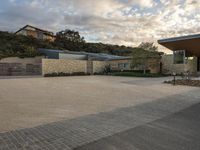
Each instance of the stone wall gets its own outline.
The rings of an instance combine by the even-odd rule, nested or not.
[[[104,61],[93,61],[93,73],[99,73],[103,72],[105,68],[108,64],[108,62]]]
[[[150,70],[150,73],[160,73],[160,69],[161,71],[160,66],[160,60],[161,62],[160,58],[152,58],[148,59],[148,70]]]
[[[109,61],[110,67],[112,71],[119,71],[122,69],[118,66],[121,64],[128,64],[129,65],[127,69],[126,67],[126,70],[130,70],[131,68],[130,69],[131,60],[129,59],[123,59],[121,60],[115,60]]]
[[[56,59],[42,59],[42,73],[43,75],[55,73],[64,73],[68,74],[79,73],[101,73],[103,72],[105,67],[108,63],[104,61],[91,61],[92,65],[89,65],[88,61],[84,60],[74,60]],[[92,67],[93,68],[88,68],[88,67]]]
[[[190,73],[194,73],[194,75],[197,71],[197,58],[195,57],[191,60],[187,60],[187,63],[185,64],[174,64],[173,61],[173,55],[164,55],[162,58],[162,65],[163,63],[162,69],[163,73],[168,74],[172,74],[173,72],[177,72],[175,73],[180,74],[184,72],[189,71]]]
[[[0,75],[32,75],[40,75],[42,73],[41,66],[42,61],[42,57],[27,58],[9,57],[0,60]]]
[[[69,73],[69,74],[73,73],[82,72],[87,73],[87,61],[81,60],[72,60],[56,59],[42,59],[42,73],[43,75],[47,74],[58,73]]]
[[[120,71],[121,69],[119,66],[119,64],[128,64],[127,68],[124,68],[124,70],[132,70],[131,67],[131,59],[125,59],[123,60],[114,60],[109,62],[111,69],[111,70],[116,71]],[[147,63],[148,67],[148,71],[149,69],[151,73],[159,73],[160,71],[160,59],[152,58],[153,59],[148,59],[148,65]],[[138,68],[134,68],[134,70],[142,70],[142,68],[140,67],[136,67]]]

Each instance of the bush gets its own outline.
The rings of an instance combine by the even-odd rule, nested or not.
[[[58,72],[60,73],[53,72],[55,73],[45,74],[44,77],[57,77],[70,76],[82,76],[89,75],[83,72],[79,72],[69,73]]]
[[[119,72],[126,72],[139,73],[143,73],[145,71],[141,70],[124,70],[120,71],[116,70],[118,71],[111,71],[112,73]],[[146,70],[146,73],[150,73],[150,70]]]
[[[182,85],[189,86],[200,87],[200,81],[198,80],[189,80],[179,79],[175,81],[175,85]],[[164,81],[164,83],[170,84],[174,84],[174,80],[169,80],[171,81]]]
[[[162,74],[158,74],[146,73],[146,74],[138,72],[117,72],[110,74],[116,76],[120,76],[135,77],[161,77],[166,76]]]

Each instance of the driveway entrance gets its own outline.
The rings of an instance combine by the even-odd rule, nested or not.
[[[199,150],[199,119],[198,115],[200,99],[199,88],[182,86],[174,86],[161,83],[172,78],[135,78],[123,77],[101,76],[79,76],[81,77],[37,78],[0,78],[0,149],[18,150],[19,149],[61,149],[72,150],[78,148],[79,150],[84,149],[99,149],[100,147],[95,148],[95,140],[99,142],[103,149],[108,150],[118,149],[129,150],[134,150],[133,148],[141,150],[147,150],[143,147],[152,147],[152,149],[160,149],[167,150],[171,148],[178,149],[183,145],[191,145],[191,149],[196,150],[194,146]],[[128,142],[133,144],[128,147]],[[123,149],[120,145],[125,145]],[[105,142],[101,139],[107,139]],[[165,146],[169,143],[169,147]],[[148,144],[154,143],[155,145]]]

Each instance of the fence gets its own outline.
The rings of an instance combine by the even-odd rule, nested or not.
[[[42,72],[41,63],[42,58],[41,57],[31,58],[25,58],[23,59],[15,57],[9,57],[11,58],[7,58],[0,60],[0,75],[3,76],[9,76],[14,75],[14,76],[31,75],[41,75]]]

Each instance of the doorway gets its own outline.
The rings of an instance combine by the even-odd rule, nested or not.
[[[197,71],[200,72],[200,57],[198,57],[197,60]]]

